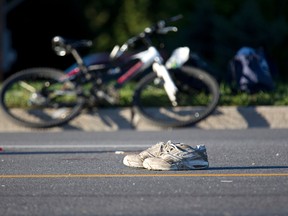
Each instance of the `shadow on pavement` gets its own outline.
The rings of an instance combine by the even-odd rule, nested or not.
[[[257,169],[278,169],[283,168],[288,169],[288,166],[241,166],[239,167],[209,167],[208,170],[243,170],[248,169],[246,170]]]
[[[246,121],[248,125],[247,127],[249,128],[258,127],[270,127],[270,125],[268,121],[260,114],[257,111],[255,107],[237,107],[237,110],[239,113]]]

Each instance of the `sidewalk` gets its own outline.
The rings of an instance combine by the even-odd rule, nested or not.
[[[161,130],[168,130],[152,125],[138,116],[134,120],[134,128],[131,124],[131,113],[129,108],[116,108],[114,109],[103,109],[96,113],[86,113],[84,112],[79,116],[68,124],[62,127],[58,127],[47,129],[33,129],[17,125],[5,117],[1,111],[0,114],[0,132],[19,132],[42,131],[71,131],[75,130],[86,131],[105,131],[128,130],[146,131]],[[196,128],[208,130],[209,129],[243,129],[260,127],[261,128],[288,128],[288,106],[267,106],[245,107],[232,107],[229,106],[225,107],[218,107],[214,113],[204,120],[193,126],[187,127],[188,128]]]

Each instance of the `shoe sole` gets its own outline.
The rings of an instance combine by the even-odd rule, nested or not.
[[[208,162],[203,163],[203,161],[193,161],[193,163],[187,164],[183,164],[183,166],[182,167],[176,166],[172,164],[171,165],[170,167],[163,167],[156,165],[152,165],[152,166],[144,160],[143,165],[143,167],[149,170],[162,171],[168,171],[185,170],[196,170],[207,169],[209,167],[209,163]]]

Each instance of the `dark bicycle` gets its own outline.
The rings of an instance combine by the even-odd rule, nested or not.
[[[72,41],[56,35],[52,40],[52,46],[58,56],[64,56],[70,54],[75,58],[76,64],[71,66],[67,72],[53,68],[30,68],[16,73],[7,79],[3,84],[0,95],[0,105],[5,114],[16,122],[25,126],[36,128],[44,128],[58,126],[67,123],[80,114],[84,108],[118,105],[121,88],[134,80],[135,85],[131,104],[132,110],[152,123],[165,127],[181,127],[195,124],[210,115],[215,109],[219,100],[219,87],[217,81],[206,71],[202,68],[192,66],[188,63],[191,56],[189,47],[180,47],[175,49],[168,60],[164,60],[159,51],[153,44],[151,38],[156,35],[162,35],[177,31],[176,27],[166,25],[181,18],[177,16],[168,19],[159,21],[136,36],[131,38],[121,46],[115,46],[110,55],[102,55],[89,63],[80,55],[79,48],[92,46],[92,42],[88,40]],[[141,49],[135,49],[135,44],[142,44]]]

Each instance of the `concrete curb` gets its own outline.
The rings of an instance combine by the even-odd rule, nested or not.
[[[121,130],[144,131],[168,130],[153,125],[137,116],[134,120],[134,126],[131,125],[131,112],[130,108],[110,108],[108,109],[100,109],[98,112],[88,113],[83,112],[80,116],[75,119],[68,124],[62,127],[58,127],[47,129],[34,129],[21,126],[14,123],[5,117],[1,111],[0,116],[1,121],[0,126],[0,132],[20,132],[43,131],[51,132],[70,131],[76,130],[81,131],[114,131]],[[260,127],[261,128],[288,128],[288,106],[264,106],[246,107],[222,106],[217,108],[213,114],[204,120],[193,126],[186,128],[195,128],[208,130],[209,129],[243,129]]]

